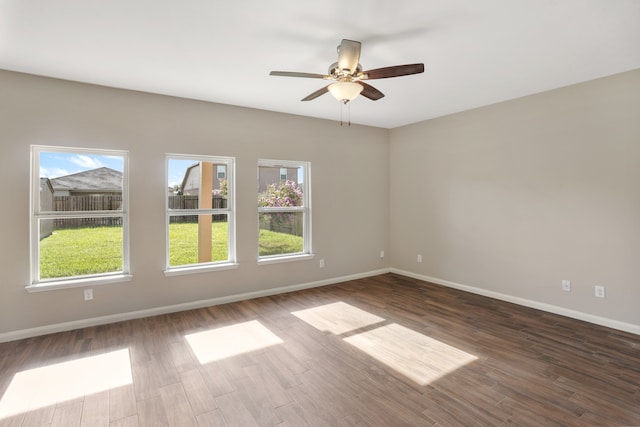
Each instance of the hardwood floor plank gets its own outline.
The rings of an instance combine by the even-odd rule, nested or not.
[[[191,406],[193,414],[197,415],[210,412],[218,408],[213,396],[206,384],[199,369],[193,369],[187,372],[183,372],[180,376],[185,394]]]
[[[55,406],[47,406],[47,407],[35,409],[30,411],[26,413],[22,423],[22,427],[30,427],[49,426],[51,423],[55,409]]]
[[[133,385],[127,385],[119,387],[110,390],[109,399],[109,419],[111,423],[137,414],[136,401],[134,389]]]
[[[576,392],[570,399],[578,403],[589,409],[581,417],[581,419],[591,419],[597,416],[601,420],[609,420],[607,421],[599,421],[595,424],[604,425],[614,423],[618,425],[640,425],[640,414],[638,410],[640,406],[640,400],[630,401],[611,400],[604,392],[597,397],[588,397]],[[636,420],[630,424],[629,420]]]
[[[220,409],[216,409],[216,410],[201,414],[196,417],[197,422],[199,427],[224,427],[228,426],[222,414]]]
[[[237,392],[227,394],[215,397],[216,402],[227,425],[234,426],[241,426],[252,427],[260,425],[247,408]]]
[[[75,399],[71,401],[56,405],[51,423],[51,427],[73,427],[80,426],[81,422],[84,398],[80,399]]]
[[[180,378],[176,369],[171,360],[171,356],[159,354],[152,354],[146,362],[133,364],[132,369],[134,385],[137,401],[159,396],[161,387],[179,382]]]
[[[392,274],[386,274],[318,288],[165,315],[76,330],[0,344],[0,427],[75,425],[91,427],[248,425],[309,426],[529,426],[640,425],[640,336]],[[123,350],[129,350],[133,383],[59,402],[37,392],[27,394],[24,401],[13,391],[29,389],[15,382],[26,375],[37,375],[37,369]],[[189,334],[251,323],[278,338],[266,346],[224,353],[224,358],[201,364],[185,338]],[[452,360],[463,354],[472,356],[455,365]],[[312,316],[305,321],[294,313],[303,311]],[[439,373],[431,377],[414,375],[427,372]],[[222,343],[204,341],[214,347]]]
[[[169,353],[174,366],[177,373],[181,373],[187,371],[193,370],[199,366],[197,359],[193,356],[188,345],[185,341],[181,340],[170,344]]]
[[[197,426],[197,422],[181,383],[177,383],[162,387],[160,390],[161,398],[167,415],[168,425],[172,427],[182,427]]]
[[[233,385],[233,381],[227,377],[226,370],[222,367],[225,366],[216,362],[212,362],[202,366],[200,369],[202,373],[203,380],[204,380],[213,397],[216,397],[234,392],[237,388]]]
[[[110,427],[137,427],[139,426],[137,416],[133,415],[114,421],[110,423]]]
[[[264,384],[254,382],[250,376],[238,381],[238,388],[237,395],[254,419],[262,425],[276,425],[282,422],[277,415],[275,411],[276,404],[271,398],[270,389]]]
[[[23,413],[18,415],[0,418],[0,427],[19,427],[23,425],[24,416],[25,414]]]
[[[140,427],[160,427],[169,425],[165,408],[162,398],[158,394],[158,396],[148,398],[137,402],[137,407],[138,423]]]
[[[265,390],[266,391],[266,395],[272,408],[276,408],[280,406],[286,405],[292,402],[292,398],[288,390],[271,374],[279,368],[271,369],[268,365],[261,363],[244,369],[248,376],[248,380],[247,383]]]
[[[84,396],[82,411],[81,422],[81,427],[105,427],[109,425],[109,406],[110,408],[109,390]]]

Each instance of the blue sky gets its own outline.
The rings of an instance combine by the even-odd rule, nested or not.
[[[78,153],[54,152],[43,152],[40,153],[40,177],[54,178],[102,167],[108,167],[115,170],[123,171],[123,157],[115,156]],[[170,159],[169,164],[168,183],[168,187],[172,187],[176,184],[181,184],[186,170],[190,166],[197,162],[197,160],[189,159]],[[298,183],[301,183],[303,178],[300,174],[303,169],[299,169]]]
[[[177,184],[181,184],[185,174],[187,168],[198,162],[196,160],[170,159],[169,163],[168,184],[169,187],[172,187]]]
[[[57,152],[40,152],[40,177],[54,178],[103,167],[108,167],[115,170],[123,171],[123,159],[118,156],[113,156],[90,154]],[[172,187],[173,185],[181,183],[187,168],[197,162],[190,160],[172,159],[169,163],[169,169],[168,186]]]
[[[123,171],[123,161],[122,157],[101,155],[74,153],[54,152],[40,152],[40,177],[55,178],[101,167],[108,167],[115,170]]]

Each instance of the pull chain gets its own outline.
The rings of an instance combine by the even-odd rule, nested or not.
[[[340,126],[343,126],[344,123],[343,118],[343,106],[347,104],[347,125],[351,127],[350,114],[350,104],[348,100],[345,100],[340,102]]]

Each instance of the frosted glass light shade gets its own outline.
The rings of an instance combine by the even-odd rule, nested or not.
[[[359,84],[351,82],[337,82],[328,86],[328,89],[333,96],[338,100],[343,102],[347,102],[351,101],[357,97],[361,92],[363,90],[363,86]]]

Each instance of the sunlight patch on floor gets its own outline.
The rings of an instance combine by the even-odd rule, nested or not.
[[[270,331],[259,322],[255,320],[219,328],[191,334],[184,336],[201,364],[205,364],[211,362],[283,343],[281,339]]]
[[[291,313],[295,316],[321,331],[327,331],[339,335],[378,323],[382,322],[386,319],[377,316],[341,301],[338,302],[298,311]]]
[[[375,329],[344,338],[345,341],[416,382],[421,385],[426,385],[477,359],[475,356],[410,329],[397,324],[390,324]]]
[[[385,319],[341,301],[291,313],[318,330],[331,332],[336,335],[347,335],[353,331],[353,335],[344,337],[343,340],[386,365],[421,385],[426,385],[477,359],[477,357],[461,350],[408,328],[394,323],[386,324]],[[364,328],[363,332],[357,331]]]
[[[132,376],[130,358],[128,349],[121,350],[28,370],[16,373],[0,402],[0,419],[6,418],[28,411],[53,405],[58,403],[126,385],[132,383]]]

